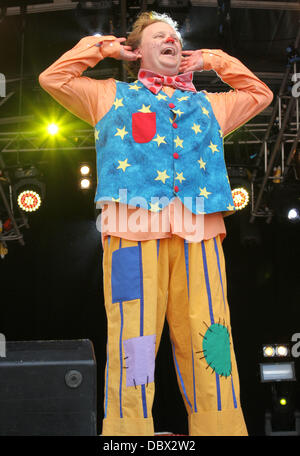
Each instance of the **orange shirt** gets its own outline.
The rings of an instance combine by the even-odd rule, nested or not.
[[[103,41],[112,41],[116,38],[112,36],[99,37],[89,36],[80,40],[74,48],[64,54],[39,76],[40,85],[57,101],[72,113],[88,123],[94,127],[97,123],[111,108],[115,99],[116,89],[115,79],[97,80],[80,75],[89,67],[93,68],[97,63],[107,56],[102,48],[97,45]],[[239,61],[220,50],[211,50],[203,49],[202,54],[204,65],[204,70],[214,70],[222,80],[234,89],[228,92],[216,93],[207,93],[213,110],[224,136],[246,123],[271,103],[273,95],[269,88]],[[201,215],[190,214],[192,226],[202,227],[192,234],[183,221],[182,226],[176,227],[176,221],[183,211],[183,205],[179,199],[175,198],[164,210],[156,214],[159,228],[153,231],[150,218],[155,217],[152,212],[140,208],[136,209],[126,207],[126,217],[122,216],[124,209],[117,203],[108,203],[103,205],[101,226],[102,238],[110,234],[132,240],[146,240],[170,237],[175,234],[193,242],[212,238],[219,234],[224,238],[226,233],[223,217],[226,213],[220,213]],[[139,232],[132,231],[129,222],[131,215],[136,216],[140,214]],[[109,57],[118,57],[120,45],[114,41]],[[107,217],[111,220],[112,215],[116,215],[116,223],[112,231],[110,223],[106,225]],[[174,90],[170,87],[162,87],[167,96],[171,96]]]

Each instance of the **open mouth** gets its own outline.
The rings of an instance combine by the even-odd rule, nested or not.
[[[174,48],[170,47],[166,47],[168,48],[163,49],[161,53],[163,55],[168,55],[175,56],[176,53]]]

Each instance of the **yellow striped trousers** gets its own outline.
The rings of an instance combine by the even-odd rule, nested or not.
[[[123,436],[154,435],[152,412],[155,389],[154,377],[155,359],[159,346],[165,318],[168,322],[177,380],[188,415],[189,436],[246,436],[247,432],[240,404],[238,375],[232,339],[229,310],[227,300],[225,264],[220,237],[196,243],[189,243],[176,235],[168,239],[141,241],[131,241],[111,236],[105,239],[103,259],[104,293],[108,327],[107,358],[105,373],[104,414],[102,435]]]

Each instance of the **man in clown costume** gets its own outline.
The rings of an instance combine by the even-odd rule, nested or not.
[[[127,39],[110,36],[87,36],[40,75],[39,82],[45,90],[70,111],[94,127],[98,180],[95,201],[102,206],[102,225],[104,296],[108,327],[107,358],[105,377],[103,435],[117,436],[138,435],[150,436],[154,434],[152,411],[155,387],[154,380],[155,360],[166,316],[168,322],[174,362],[178,383],[188,415],[189,432],[190,436],[246,436],[247,432],[240,404],[239,381],[232,339],[226,284],[226,276],[222,242],[226,234],[223,218],[225,214],[235,212],[223,152],[223,137],[251,119],[270,104],[273,96],[269,88],[239,61],[220,50],[183,51],[181,38],[175,22],[165,15],[146,12],[138,17]],[[138,74],[134,83],[119,82],[114,79],[97,80],[82,76],[83,71],[108,57],[125,60]],[[213,70],[233,89],[224,93],[197,92],[192,81],[194,71]]]

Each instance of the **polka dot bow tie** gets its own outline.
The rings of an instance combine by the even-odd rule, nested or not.
[[[158,74],[152,72],[148,70],[140,69],[138,75],[138,80],[142,82],[152,93],[157,94],[161,89],[163,85],[173,86],[176,89],[191,91],[196,92],[195,87],[192,82],[193,76],[193,72],[187,72],[179,75],[173,76],[165,76]]]

